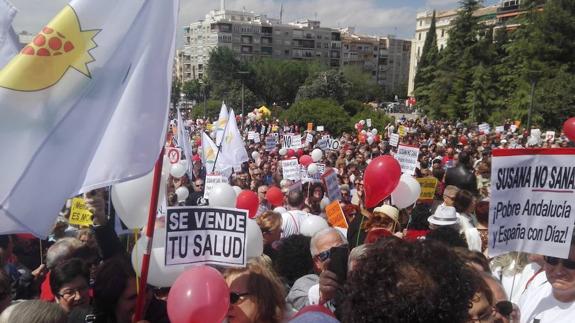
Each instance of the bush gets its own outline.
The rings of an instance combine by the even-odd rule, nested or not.
[[[381,111],[377,111],[370,108],[366,108],[361,111],[352,117],[349,123],[349,127],[353,128],[356,123],[360,120],[372,119],[372,128],[376,128],[381,135],[386,126],[390,123],[394,124],[394,118],[385,114],[385,113]]]
[[[294,104],[280,116],[282,120],[286,120],[290,123],[294,123],[304,127],[306,126],[308,122],[312,122],[316,125],[323,125],[327,131],[329,131],[334,134],[339,134],[343,132],[352,129],[349,124],[349,117],[345,110],[333,100],[329,99],[312,99],[310,100],[301,100]]]

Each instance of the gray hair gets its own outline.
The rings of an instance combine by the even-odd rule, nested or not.
[[[366,257],[369,249],[369,246],[371,246],[371,244],[363,244],[357,246],[350,251],[348,259],[348,268],[352,268],[352,266],[353,262],[357,262],[357,261]]]
[[[67,323],[67,316],[63,309],[59,305],[39,300],[29,300],[21,302],[12,305],[2,312],[0,316],[0,323]]]
[[[69,258],[73,252],[82,246],[82,242],[76,238],[68,237],[57,240],[49,249],[46,254],[46,266],[50,269],[54,268],[57,264]]]
[[[321,230],[315,233],[312,237],[310,243],[310,250],[312,257],[316,256],[318,252],[316,245],[318,240],[323,237],[327,235],[332,234],[335,232],[340,238],[343,244],[347,244],[348,242],[346,237],[338,230],[332,227],[328,227]]]

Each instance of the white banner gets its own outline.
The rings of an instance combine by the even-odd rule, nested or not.
[[[238,209],[202,207],[173,207],[168,209],[166,228],[166,245],[165,265],[188,264],[212,264],[227,267],[244,267],[246,262],[246,243],[247,211]]]
[[[393,157],[400,163],[402,172],[406,174],[413,175],[415,174],[415,170],[418,166],[418,162],[419,148],[410,146],[399,145],[396,153]]]
[[[284,179],[293,180],[298,181],[300,178],[300,167],[297,159],[293,158],[295,159],[281,160],[282,166],[282,174]]]
[[[493,151],[489,224],[489,255],[494,256],[512,251],[519,251],[563,258],[568,257],[574,222],[572,211],[575,206],[575,166],[574,168],[575,149],[498,149]]]

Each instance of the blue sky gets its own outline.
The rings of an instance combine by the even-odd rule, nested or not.
[[[252,11],[266,14],[271,17],[279,17],[280,7],[283,2],[284,10],[283,21],[290,21],[316,18],[321,21],[322,26],[338,28],[351,26],[355,27],[357,32],[370,35],[386,35],[391,34],[404,38],[412,38],[415,30],[415,16],[417,12],[429,9],[440,9],[454,8],[458,6],[458,0],[349,0],[345,1],[333,0],[226,0],[226,8],[231,9]],[[44,25],[66,4],[69,0],[9,0],[20,10],[15,19],[14,26],[17,32],[23,30],[35,33]],[[219,8],[220,0],[180,0],[180,25],[183,26],[203,18],[209,10]],[[485,0],[486,5],[500,2],[496,0]],[[181,44],[181,40],[177,43]]]

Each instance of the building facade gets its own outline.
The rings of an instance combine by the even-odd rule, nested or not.
[[[432,21],[433,11],[431,11],[419,12],[416,16],[416,28],[415,37],[412,42],[413,49],[411,53],[409,68],[408,95],[413,96],[415,74],[417,70],[417,65],[422,54],[423,47]],[[449,30],[454,19],[457,17],[458,9],[436,12],[436,34],[438,50],[441,51],[447,46],[448,34]],[[475,11],[474,16],[478,17],[480,23],[487,25],[493,25],[497,24],[497,12],[500,4],[481,8]]]
[[[184,48],[178,52],[176,60],[176,76],[183,81],[188,81],[194,79],[200,79],[205,75],[210,53],[214,49],[218,47],[225,47],[231,49],[240,60],[252,60],[259,57],[267,57],[279,59],[310,60],[319,60],[333,67],[339,67],[341,63],[341,32],[336,29],[321,27],[319,21],[308,20],[284,25],[280,20],[269,18],[265,15],[258,15],[252,12],[238,11],[221,9],[212,11],[206,15],[205,19],[191,24],[184,28]]]

